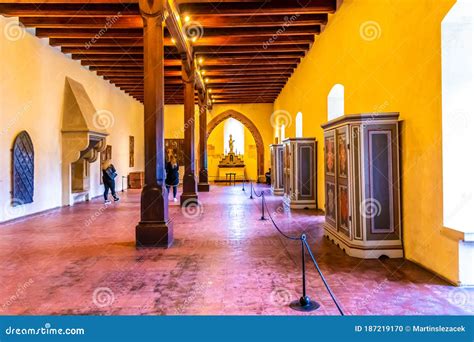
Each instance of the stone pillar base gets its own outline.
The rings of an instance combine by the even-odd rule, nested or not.
[[[189,192],[191,193],[182,193],[181,197],[180,198],[180,204],[181,206],[185,205],[186,206],[193,203],[197,203],[198,201],[198,197],[197,193],[193,192]]]
[[[136,227],[136,247],[158,247],[167,248],[171,246],[173,242],[173,225],[171,220],[167,222],[145,222],[141,221]]]
[[[198,183],[198,192],[208,192],[210,191],[210,187],[209,183]]]

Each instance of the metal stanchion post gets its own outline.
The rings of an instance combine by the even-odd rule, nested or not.
[[[264,205],[265,205],[264,202],[265,200],[264,191],[261,191],[261,196],[262,200],[261,209],[262,211],[261,220],[266,220],[265,216]]]
[[[245,191],[245,186],[244,188],[245,183],[245,179],[243,176],[242,183],[242,191]]]
[[[250,199],[253,199],[253,184],[251,179],[250,182]]]
[[[122,185],[121,183],[122,187],[122,190],[120,191],[124,192],[124,186],[123,181],[125,177],[126,176],[122,176],[122,183],[121,181]]]
[[[311,300],[309,296],[306,295],[306,288],[305,265],[305,246],[304,246],[306,239],[306,235],[302,233],[301,237],[302,257],[302,289],[303,293],[301,298],[298,300],[292,301],[289,306],[294,310],[307,312],[317,310],[320,306],[320,304],[316,302]]]

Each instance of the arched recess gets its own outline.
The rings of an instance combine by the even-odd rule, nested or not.
[[[221,122],[229,118],[233,118],[241,122],[251,133],[254,139],[256,144],[257,154],[257,172],[259,180],[264,179],[264,146],[262,137],[260,133],[255,125],[248,117],[241,113],[234,110],[228,110],[221,113],[215,117],[208,123],[207,128],[207,138],[209,137],[214,128],[218,126]]]

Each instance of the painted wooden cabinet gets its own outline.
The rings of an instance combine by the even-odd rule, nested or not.
[[[325,187],[325,235],[351,256],[362,258],[377,258],[383,255],[391,257],[403,257],[400,199],[400,175],[399,128],[398,113],[379,113],[375,114],[360,114],[346,115],[321,125],[324,130],[324,165]]]
[[[285,204],[291,208],[300,209],[308,208],[309,209],[317,209],[317,169],[316,165],[317,161],[317,141],[313,138],[290,138],[283,141],[283,146],[284,150],[283,157],[283,179],[284,195],[283,200]]]
[[[273,195],[283,195],[284,191],[283,184],[283,169],[284,149],[283,144],[271,144],[270,146],[271,172],[271,190]]]

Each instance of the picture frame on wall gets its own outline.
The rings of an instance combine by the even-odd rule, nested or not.
[[[185,161],[184,158],[184,139],[165,139],[165,148],[166,160],[168,160],[168,155],[173,154],[177,159],[178,165],[184,166]]]
[[[110,160],[108,161],[112,160],[112,147],[111,145],[107,145],[106,150],[106,160]]]
[[[129,136],[129,167],[134,167],[134,136]]]

